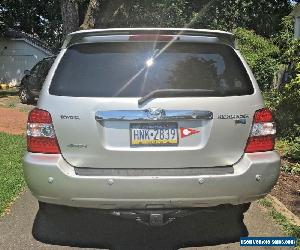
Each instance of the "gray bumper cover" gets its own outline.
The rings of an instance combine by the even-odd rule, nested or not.
[[[276,183],[280,170],[280,156],[274,151],[265,152],[246,154],[233,166],[234,172],[229,174],[219,175],[177,176],[82,176],[76,175],[74,168],[65,161],[61,155],[48,155],[32,153],[26,153],[23,164],[25,176],[28,186],[33,194],[38,200],[49,203],[80,207],[85,207],[107,209],[141,209],[191,207],[206,207],[215,206],[221,204],[239,204],[253,201],[266,195]]]

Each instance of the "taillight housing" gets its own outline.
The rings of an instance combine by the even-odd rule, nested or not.
[[[276,127],[275,125],[273,116],[271,111],[265,108],[262,109],[258,110],[257,110],[254,115],[253,122],[249,138],[248,139],[247,144],[245,149],[245,153],[261,152],[274,150],[275,141]]]
[[[38,153],[53,154],[60,154],[60,150],[55,133],[54,127],[53,127],[51,115],[48,111],[36,108],[29,113],[27,125],[27,148],[28,152]]]

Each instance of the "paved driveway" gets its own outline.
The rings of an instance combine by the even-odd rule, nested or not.
[[[184,246],[196,246],[185,249],[239,249],[239,243],[232,243],[215,246],[205,247],[197,247],[205,242],[210,242],[215,235],[223,236],[227,235],[233,241],[239,238],[239,232],[246,229],[236,221],[230,219],[230,216],[218,215],[194,216],[162,228],[152,228],[126,220],[112,218],[102,217],[96,214],[84,215],[75,211],[66,216],[56,217],[55,215],[47,219],[39,213],[37,215],[38,207],[37,201],[32,196],[29,191],[27,191],[19,197],[11,210],[10,214],[0,219],[0,249],[69,249],[71,245],[77,250],[79,247],[108,248],[108,242],[113,242],[118,244],[113,249],[128,249],[132,250],[137,249],[177,249],[177,247],[169,247],[174,243],[184,247],[182,242],[186,242]],[[257,203],[253,203],[245,216],[245,222],[250,236],[279,236],[283,235],[278,226],[274,224],[263,209]],[[271,249],[262,247],[258,249]],[[276,247],[277,250],[282,248]]]
[[[229,214],[209,214],[202,216],[193,216],[177,220],[166,227],[158,228],[152,228],[126,220],[121,220],[114,217],[104,217],[97,214],[85,214],[73,212],[70,214],[61,215],[43,216],[43,214],[38,212],[38,203],[32,196],[28,190],[20,196],[12,207],[10,214],[0,219],[0,250],[5,249],[69,249],[71,245],[75,250],[80,247],[122,249],[132,250],[153,249],[161,250],[174,249],[184,246],[196,246],[185,249],[239,249],[239,244],[229,242],[236,242],[241,234],[240,232],[247,233],[247,228],[250,236],[280,236],[284,234],[281,231],[268,216],[258,204],[254,203],[246,214],[244,221],[247,227],[236,220],[232,220]],[[6,117],[6,119],[0,119],[0,131],[4,131],[19,134],[23,134],[27,117],[26,113],[11,109],[0,108],[0,117]],[[230,239],[228,244],[207,247],[197,247],[205,244],[223,242],[225,238]],[[17,124],[15,121],[17,116],[20,117]],[[275,249],[282,249],[278,247]]]

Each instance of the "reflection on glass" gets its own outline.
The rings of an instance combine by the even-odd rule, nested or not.
[[[122,97],[139,97],[144,96],[155,90],[166,89],[207,89],[214,90],[211,95],[243,95],[253,93],[252,85],[244,68],[232,48],[224,45],[214,44],[184,43],[173,43],[161,53],[162,47],[163,49],[166,43],[157,42],[155,50],[152,43],[139,42],[129,43],[119,43],[90,44],[83,44],[75,45],[65,53],[58,68],[56,70],[50,89],[51,94],[74,96],[84,96],[107,97],[115,96]]]
[[[147,67],[151,67],[154,63],[154,62],[153,58],[148,58],[150,59],[147,59],[145,63]]]

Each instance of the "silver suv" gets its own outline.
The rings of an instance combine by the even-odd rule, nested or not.
[[[44,83],[37,107],[29,113],[27,135],[28,150],[24,159],[24,170],[27,183],[34,196],[44,204],[56,204],[76,207],[97,208],[109,211],[116,215],[145,213],[149,215],[150,224],[165,224],[164,211],[181,211],[188,208],[213,207],[224,204],[238,205],[248,203],[263,197],[272,189],[278,178],[280,166],[280,157],[274,150],[275,125],[271,112],[265,108],[262,96],[254,77],[235,44],[234,36],[228,32],[194,29],[105,29],[74,32],[68,36]]]

